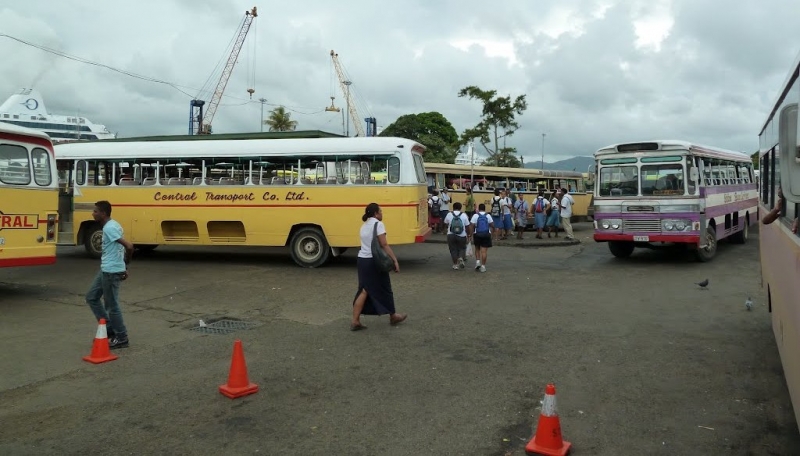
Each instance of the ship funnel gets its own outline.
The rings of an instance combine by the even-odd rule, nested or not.
[[[47,116],[48,114],[42,97],[38,90],[23,88],[15,94],[10,96],[0,107],[0,113],[16,114],[21,116]]]

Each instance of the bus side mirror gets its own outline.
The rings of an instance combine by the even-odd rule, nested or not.
[[[787,106],[781,110],[779,128],[779,144],[781,185],[785,199],[791,203],[800,203],[800,134],[800,119],[798,115],[798,105],[795,103]]]
[[[699,181],[699,172],[697,167],[691,167],[689,171],[689,177],[690,181],[695,182]]]

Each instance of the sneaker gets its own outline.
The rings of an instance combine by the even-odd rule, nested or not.
[[[480,260],[477,260],[476,263],[475,270],[479,270],[481,266],[481,264]]]
[[[481,271],[479,272],[486,272],[486,267],[482,265],[481,265],[479,270]]]
[[[458,268],[460,269],[464,269],[465,267],[465,263],[463,258],[459,258],[458,263]]]
[[[110,349],[125,348],[129,346],[129,341],[127,337],[122,338],[120,337],[113,337],[115,338],[109,340],[109,347]]]
[[[459,266],[457,265],[452,265],[452,269],[455,270],[459,270]]]

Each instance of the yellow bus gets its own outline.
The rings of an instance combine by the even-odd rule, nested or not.
[[[69,210],[61,216],[70,220],[59,233],[59,245],[84,245],[90,257],[101,255],[101,230],[90,215],[97,200],[108,200],[113,205],[112,217],[122,225],[126,236],[140,250],[151,250],[160,245],[288,246],[294,261],[302,267],[319,267],[348,248],[360,246],[359,230],[364,209],[371,202],[380,203],[392,245],[423,242],[431,234],[427,224],[427,194],[422,145],[406,139],[377,137],[364,138],[254,139],[197,141],[178,137],[173,140],[160,140],[83,142],[57,145],[55,150],[59,172],[68,186]],[[386,172],[386,179],[374,179],[374,172]]]
[[[39,131],[0,122],[0,267],[31,266],[53,264],[56,260],[56,241],[58,205],[58,195],[56,166],[53,154],[53,145],[48,135]]]
[[[447,186],[453,202],[465,203],[466,193],[464,189],[468,186],[473,189],[476,204],[484,203],[488,206],[495,188],[514,188],[517,193],[523,193],[528,201],[532,201],[531,197],[537,194],[539,189],[544,190],[547,197],[551,196],[554,188],[568,188],[575,202],[573,209],[573,220],[586,221],[589,206],[592,199],[591,188],[587,194],[583,173],[579,172],[517,168],[461,165],[436,163],[426,163],[427,182],[430,188],[440,189]]]

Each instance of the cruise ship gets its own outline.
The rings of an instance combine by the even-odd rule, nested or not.
[[[36,90],[24,88],[7,99],[0,107],[0,121],[41,131],[49,135],[53,142],[57,143],[80,140],[99,140],[116,138],[116,134],[109,132],[104,125],[94,124],[84,117],[48,114],[42,96]]]
[[[468,146],[466,151],[459,150],[458,154],[456,156],[454,163],[458,165],[469,165],[474,164],[475,166],[479,166],[484,162],[485,158],[475,151],[473,156],[474,147],[473,143],[469,142]]]

